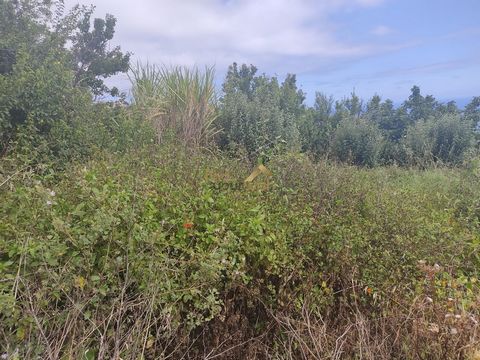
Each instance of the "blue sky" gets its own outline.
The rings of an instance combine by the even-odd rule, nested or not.
[[[321,91],[340,99],[354,91],[365,99],[377,93],[398,103],[407,98],[413,84],[419,85],[424,93],[432,94],[439,100],[458,100],[461,104],[471,97],[480,95],[480,0],[193,0],[138,0],[134,2],[122,0],[99,0],[92,3],[96,6],[96,16],[111,13],[118,18],[117,31],[113,45],[120,44],[122,49],[134,52],[133,62],[140,60],[158,64],[203,65],[215,65],[219,84],[223,79],[227,66],[233,62],[253,64],[262,72],[283,78],[287,72],[297,74],[299,84],[307,93],[310,104],[316,91]],[[114,80],[124,90],[128,90],[128,84],[123,76]],[[73,5],[74,1],[66,0],[67,5]]]
[[[368,43],[381,48],[385,46],[385,51],[372,52],[363,57],[347,59],[326,73],[313,71],[299,75],[299,80],[303,83],[306,90],[317,88],[340,97],[353,88],[364,97],[368,97],[377,92],[385,97],[390,97],[398,102],[406,98],[412,85],[417,83],[423,92],[431,94],[442,100],[457,99],[461,102],[466,98],[480,94],[480,1],[474,0],[451,1],[447,0],[427,1],[401,0],[390,0],[371,7],[339,12],[333,15],[331,19],[337,26],[338,41],[360,44]]]

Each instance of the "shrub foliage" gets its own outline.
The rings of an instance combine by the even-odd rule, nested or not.
[[[354,359],[478,359],[480,352],[479,323],[480,170],[477,149],[480,98],[476,97],[463,111],[451,102],[442,104],[413,86],[411,96],[399,107],[377,95],[365,103],[355,93],[340,101],[318,92],[313,108],[305,105],[305,95],[297,86],[295,75],[288,74],[282,83],[276,78],[258,74],[254,66],[232,64],[228,71],[221,96],[215,96],[213,69],[165,68],[142,64],[131,71],[133,103],[129,104],[121,97],[103,102],[94,101],[102,94],[119,95],[103,83],[103,78],[127,69],[130,55],[108,45],[114,34],[115,19],[109,15],[90,24],[91,8],[76,7],[66,14],[61,1],[0,1],[0,299],[0,357],[10,359]],[[274,175],[244,183],[255,162],[262,162]]]

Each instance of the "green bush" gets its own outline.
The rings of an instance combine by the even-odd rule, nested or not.
[[[280,146],[289,149],[297,148],[300,144],[297,119],[303,108],[303,93],[297,89],[294,75],[287,76],[286,80],[280,85],[277,78],[264,75],[256,76],[256,67],[243,65],[237,69],[237,64],[233,64],[229,69],[226,79],[223,85],[224,95],[220,100],[219,113],[217,125],[221,130],[217,138],[219,146],[223,149],[241,148],[245,150],[250,160],[255,160],[262,155],[268,155]]]
[[[29,147],[33,150],[39,147],[39,144],[31,144],[31,137],[43,138],[47,143],[54,139],[48,139],[51,132],[56,126],[70,126],[71,119],[81,113],[90,101],[89,95],[72,88],[72,73],[66,66],[66,57],[60,52],[52,51],[41,64],[36,66],[25,49],[18,53],[12,73],[5,75],[0,75],[0,130],[2,134],[1,150],[3,155],[9,152],[19,151],[18,147],[24,148]],[[29,138],[28,142],[21,142],[21,134]],[[45,144],[52,149],[55,145]],[[16,145],[17,149],[11,149]]]
[[[151,125],[127,107],[114,103],[94,103],[88,90],[73,87],[73,74],[69,66],[65,53],[54,51],[38,66],[34,66],[29,54],[21,50],[17,55],[17,60],[11,73],[0,77],[0,156],[14,161],[14,167],[34,166],[48,163],[57,168],[65,167],[73,160],[86,159],[98,151],[124,152],[134,147],[140,147],[151,142],[155,138]]]
[[[471,123],[466,121],[457,115],[448,114],[437,118],[430,118],[427,120],[421,121],[408,128],[406,136],[403,142],[405,146],[411,162],[417,164],[428,165],[429,163],[438,162],[449,164],[458,164],[462,162],[470,149],[472,149],[474,136]]]
[[[275,175],[267,190],[259,178],[250,188],[242,184],[250,169],[240,162],[218,156],[197,154],[166,146],[99,158],[76,165],[59,174],[13,178],[0,189],[3,200],[0,204],[0,317],[2,342],[9,354],[17,351],[21,357],[78,357],[85,352],[104,359],[118,355],[124,358],[174,356],[202,357],[203,349],[220,352],[236,345],[234,353],[241,357],[251,339],[273,333],[276,340],[264,340],[271,346],[280,346],[296,330],[301,337],[307,320],[324,321],[334,339],[323,344],[332,352],[344,326],[356,327],[355,316],[363,316],[374,337],[374,324],[380,318],[386,331],[400,331],[401,337],[384,342],[385,347],[408,357],[427,338],[439,359],[470,343],[471,328],[464,327],[457,343],[442,345],[427,331],[421,336],[409,330],[421,331],[449,313],[477,316],[478,276],[478,178],[455,170],[409,171],[392,168],[368,170],[311,162],[304,156],[291,154],[273,158],[268,165]],[[362,345],[362,330],[349,332],[342,351],[354,355]],[[417,301],[431,296],[438,307],[433,314]],[[217,333],[237,334],[226,340],[218,340]],[[295,337],[289,340],[306,344],[309,340]],[[435,270],[434,278],[428,278],[429,265]],[[400,320],[416,312],[411,321]],[[450,331],[446,322],[441,333]]]
[[[348,118],[340,122],[334,133],[331,145],[331,151],[334,157],[341,161],[356,165],[367,166],[374,166],[379,164],[381,160],[380,158],[384,144],[384,139],[378,127],[374,124],[362,119],[354,119]]]
[[[107,43],[114,33],[115,18],[96,19],[94,29],[90,32],[90,9],[77,8],[65,18],[61,1],[0,2],[0,28],[6,35],[0,39],[0,359],[133,359],[204,358],[327,359],[337,358],[424,359],[477,358],[480,351],[480,255],[480,176],[473,141],[478,99],[474,99],[462,116],[454,104],[439,105],[432,96],[422,97],[417,86],[402,107],[395,110],[391,101],[374,96],[365,109],[357,95],[334,104],[333,98],[317,93],[315,108],[306,109],[294,75],[289,74],[281,85],[275,77],[257,76],[255,66],[230,66],[219,107],[215,102],[212,70],[202,73],[181,68],[163,69],[141,65],[133,75],[134,104],[95,102],[91,95],[109,91],[100,78],[126,69],[129,57],[116,48],[109,52]],[[259,157],[274,175],[244,183]],[[378,164],[429,165],[437,166],[423,171]],[[235,155],[217,152],[210,144],[214,134],[221,149],[232,151]],[[316,163],[294,150],[300,149],[315,155]],[[464,162],[466,169],[437,167]],[[68,37],[73,41],[71,50],[63,47]],[[99,42],[85,44],[94,35]],[[417,120],[428,113],[437,117]]]

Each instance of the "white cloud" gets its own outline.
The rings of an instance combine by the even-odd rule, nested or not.
[[[351,8],[377,5],[384,0],[325,0],[321,1],[309,0],[174,0],[137,0],[136,2],[112,0],[99,0],[95,2],[97,9],[96,14],[112,13],[118,18],[117,33],[115,39],[126,50],[131,50],[139,58],[170,63],[177,62],[188,64],[216,62],[222,66],[235,60],[244,59],[252,63],[258,59],[282,56],[294,56],[298,57],[311,56],[333,58],[366,54],[371,50],[368,46],[340,42],[335,36],[335,25],[329,21],[328,15],[343,8]]]
[[[215,65],[220,74],[233,62],[254,64],[267,73],[283,73],[290,72],[301,73],[349,59],[354,59],[380,51],[386,51],[376,46],[340,40],[336,33],[339,28],[332,20],[331,15],[339,12],[352,11],[379,5],[388,0],[138,0],[134,2],[123,0],[91,0],[96,7],[95,16],[102,16],[106,13],[112,13],[117,19],[116,33],[112,45],[120,44],[124,51],[134,52],[133,62],[139,60],[154,63],[189,65]],[[66,7],[72,6],[78,1],[88,4],[87,0],[66,0]],[[128,85],[119,85],[123,90]]]

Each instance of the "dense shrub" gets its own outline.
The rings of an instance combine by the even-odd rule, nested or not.
[[[73,74],[68,64],[68,59],[64,53],[53,51],[39,64],[35,65],[27,51],[19,51],[12,73],[0,77],[0,157],[14,161],[15,167],[33,166],[48,163],[56,167],[63,167],[75,159],[85,159],[99,150],[108,151],[127,151],[133,147],[139,147],[153,140],[154,134],[150,124],[142,118],[143,114],[137,114],[119,103],[94,103],[87,89],[73,87]]]
[[[472,124],[463,120],[459,115],[443,115],[442,117],[434,118],[419,122],[408,129],[404,142],[409,156],[412,162],[419,163],[424,165],[430,162],[439,162],[455,164],[461,163],[464,159],[467,152],[472,148],[473,140]]]
[[[256,76],[256,68],[252,66],[248,67],[244,65],[239,68],[234,63],[229,69],[223,88],[224,93],[220,101],[219,117],[216,123],[221,130],[218,139],[218,143],[221,149],[228,149],[240,147],[245,149],[250,159],[253,160],[279,146],[290,149],[298,147],[299,143],[299,133],[297,119],[303,110],[303,93],[297,89],[295,76],[287,76],[284,82],[280,85],[276,77],[271,78],[264,75]]]
[[[129,56],[107,46],[114,33],[115,18],[95,19],[93,30],[89,24],[93,9],[77,8],[64,17],[62,1],[25,0],[0,2],[0,112],[0,358],[14,359],[242,359],[357,359],[478,359],[480,352],[480,295],[479,276],[480,170],[473,146],[479,99],[475,97],[462,114],[453,102],[440,105],[431,95],[423,96],[417,86],[399,108],[375,95],[365,106],[355,93],[339,102],[318,92],[314,108],[304,106],[305,96],[290,73],[280,85],[276,77],[257,76],[255,66],[230,66],[218,105],[215,97],[212,71],[140,66],[133,73],[133,104],[94,101],[93,95],[119,92],[106,87],[101,78],[127,69]],[[274,176],[245,183],[252,162],[264,161]],[[434,165],[427,171],[400,169],[396,165]],[[441,168],[437,164],[462,164],[464,168]],[[316,163],[296,150],[300,149],[316,157]]]
[[[118,90],[106,88],[102,80],[128,68],[129,54],[123,55],[117,46],[109,52],[107,45],[114,35],[115,19],[112,15],[94,21],[94,29],[90,31],[90,17],[93,10],[82,7],[75,7],[67,14],[62,1],[27,0],[23,1],[0,1],[0,117],[0,158],[7,158],[19,167],[47,163],[63,166],[75,159],[86,158],[99,148],[113,150],[121,142],[126,145],[122,138],[131,126],[129,113],[115,109],[111,111],[93,101],[93,94],[97,96],[107,92],[118,95]],[[144,133],[141,123],[139,133]]]
[[[338,160],[352,164],[364,166],[374,166],[379,164],[381,160],[380,158],[384,144],[384,140],[380,131],[374,124],[363,119],[354,119],[348,118],[339,123],[334,133],[331,146],[331,150],[334,157]]]
[[[438,170],[425,173],[394,168],[367,170],[311,162],[301,155],[276,156],[268,165],[275,175],[267,190],[261,181],[248,188],[241,183],[250,170],[240,162],[211,155],[196,155],[177,148],[155,147],[136,154],[110,155],[75,166],[58,176],[12,178],[1,187],[0,217],[0,305],[1,341],[5,352],[27,358],[79,357],[81,353],[102,358],[173,357],[204,358],[226,352],[224,356],[255,358],[261,354],[300,357],[304,350],[321,359],[340,354],[352,356],[366,350],[386,358],[410,358],[422,353],[440,359],[471,351],[478,340],[474,331],[478,317],[478,175],[450,170]]]
[[[60,52],[52,51],[41,64],[35,65],[25,49],[17,54],[16,62],[11,73],[0,77],[0,130],[2,134],[1,150],[3,155],[10,151],[15,142],[18,141],[20,147],[29,147],[31,151],[40,146],[31,143],[31,138],[42,139],[46,142],[50,150],[54,152],[56,147],[52,142],[63,140],[49,137],[55,127],[63,127],[65,133],[59,135],[67,136],[72,127],[73,118],[79,116],[91,101],[88,93],[73,88],[71,84],[73,79],[72,73],[65,65],[66,60]],[[19,133],[29,138],[28,142],[22,142]]]

